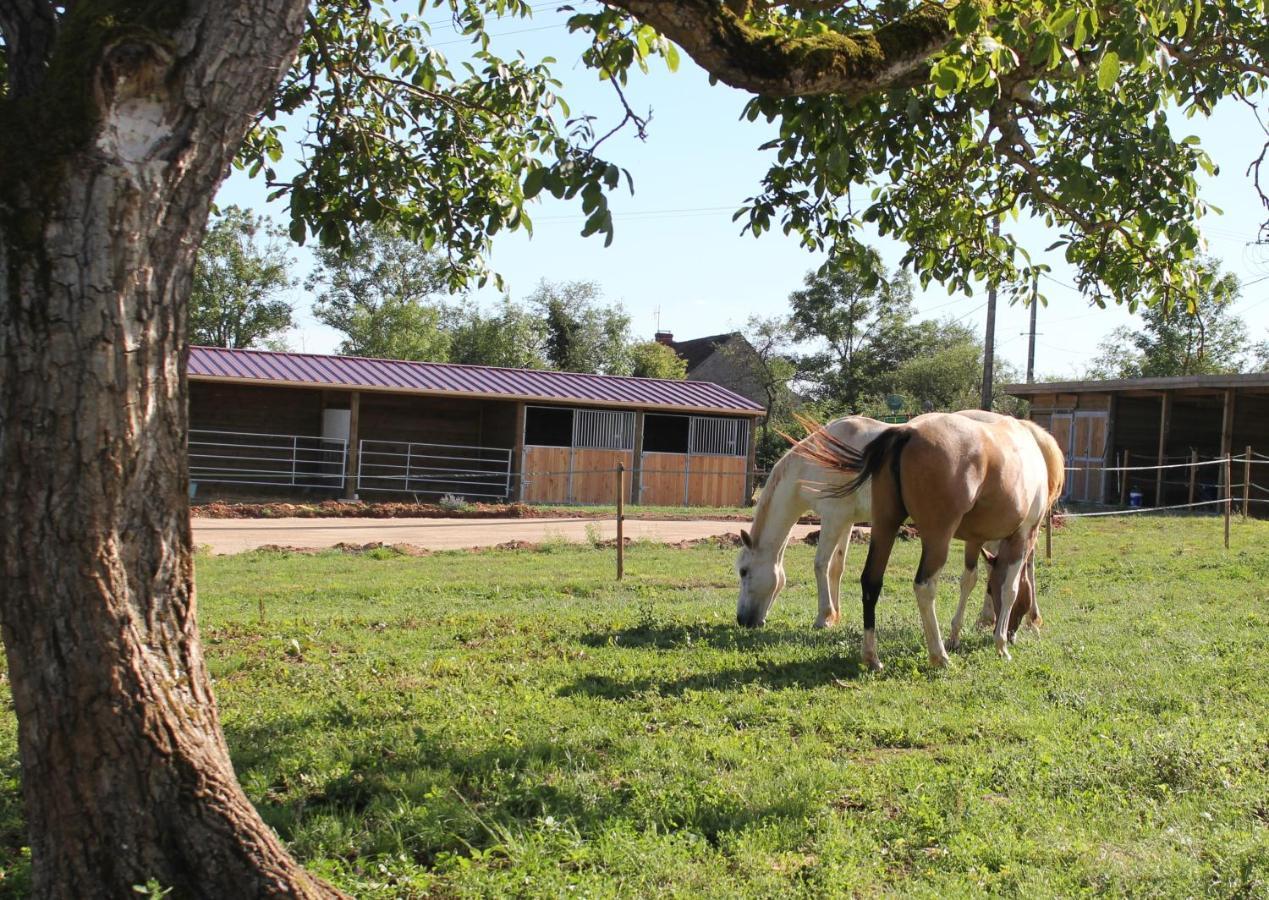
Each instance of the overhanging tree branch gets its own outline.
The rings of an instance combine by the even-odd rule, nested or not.
[[[922,82],[927,60],[955,39],[946,8],[937,4],[924,5],[876,29],[847,32],[830,30],[817,33],[791,34],[788,29],[769,29],[716,0],[602,0],[606,5],[629,13],[680,45],[703,68],[728,85],[769,97],[785,97],[836,94],[850,101],[886,88],[911,85],[915,79]]]

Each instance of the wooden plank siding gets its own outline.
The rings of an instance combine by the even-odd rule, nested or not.
[[[746,457],[692,455],[688,459],[688,505],[719,506],[744,506],[747,464]]]
[[[568,502],[571,447],[560,447],[525,446],[524,450],[523,477],[523,502],[556,503]]]
[[[631,451],[577,448],[573,450],[571,495],[566,502],[586,504],[612,504],[616,502],[616,469],[619,463],[626,466],[624,482],[627,497],[633,468],[633,455]]]
[[[652,452],[643,454],[641,464],[641,494],[638,502],[645,505],[676,506],[683,506],[687,491],[687,454]]]

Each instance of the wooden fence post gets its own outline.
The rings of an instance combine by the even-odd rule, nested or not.
[[[1224,460],[1225,501],[1224,506],[1224,545],[1227,550],[1230,546],[1230,526],[1232,499],[1231,462],[1231,454],[1227,453]]]
[[[1243,487],[1243,498],[1241,515],[1244,520],[1247,518],[1250,499],[1251,476],[1252,454],[1252,449],[1249,444],[1245,449]]]
[[[1045,518],[1045,556],[1046,560],[1051,560],[1052,556],[1052,510],[1051,508]]]
[[[624,497],[625,493],[624,476],[624,464],[618,463],[617,469],[616,502],[617,506],[616,525],[617,573],[617,580],[621,581],[624,577]]]
[[[1187,503],[1191,504],[1195,503],[1196,483],[1198,453],[1196,449],[1192,449],[1190,456],[1190,465]]]
[[[1126,448],[1123,452],[1121,464],[1122,468],[1120,473],[1121,477],[1120,484],[1120,503],[1121,507],[1127,505],[1128,486],[1128,470],[1130,453]]]

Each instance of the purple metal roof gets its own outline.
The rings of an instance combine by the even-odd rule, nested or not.
[[[475,397],[670,409],[752,415],[764,412],[753,401],[711,382],[608,376],[564,372],[267,351],[196,347],[190,349],[188,372],[192,379],[243,380],[258,383],[295,384],[394,391],[425,394],[465,394]]]

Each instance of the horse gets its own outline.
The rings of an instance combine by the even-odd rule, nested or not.
[[[875,609],[898,528],[910,516],[918,531],[923,549],[913,585],[931,665],[944,668],[948,662],[935,611],[938,577],[946,561],[953,536],[965,542],[965,571],[960,584],[960,602],[949,633],[954,647],[958,639],[966,601],[977,580],[977,560],[985,543],[999,541],[996,563],[991,567],[989,592],[996,602],[995,643],[999,655],[1008,660],[1009,625],[1040,522],[1061,493],[1064,476],[1064,457],[1053,438],[1033,423],[987,412],[971,411],[957,414],[930,413],[882,431],[860,451],[821,429],[797,445],[795,452],[828,469],[853,475],[847,483],[826,491],[844,499],[869,484],[873,528],[868,555],[861,579],[864,628],[863,659],[875,671],[882,667],[876,648]]]
[[[751,531],[741,530],[742,547],[736,565],[741,586],[737,606],[737,623],[746,627],[763,626],[770,609],[785,583],[783,557],[791,528],[802,514],[812,509],[820,516],[821,528],[815,559],[818,600],[817,629],[835,625],[840,617],[840,582],[853,524],[870,518],[870,490],[865,483],[839,498],[828,492],[848,480],[835,470],[820,465],[808,457],[790,450],[775,464],[755,508]],[[891,426],[865,416],[842,417],[823,426],[821,431],[845,448],[862,448]]]

